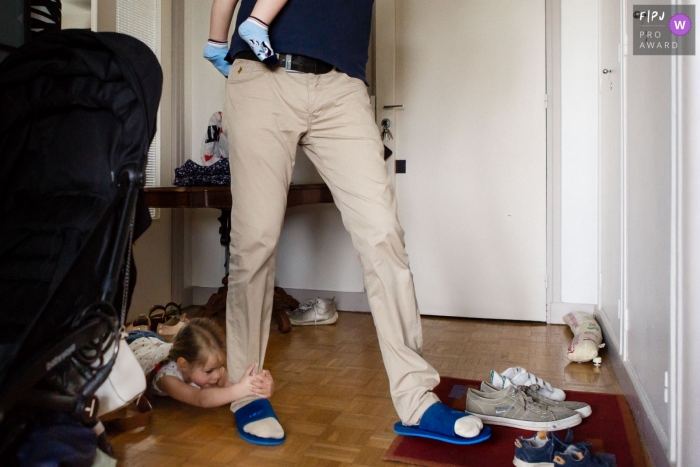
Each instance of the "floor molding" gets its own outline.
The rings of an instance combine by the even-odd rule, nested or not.
[[[638,391],[639,383],[635,370],[620,358],[619,350],[616,345],[617,340],[611,337],[608,319],[599,319],[600,323],[608,349],[606,354],[609,358],[619,385],[630,406],[641,437],[650,459],[655,467],[671,467],[664,444],[660,437],[656,427],[659,423],[652,411],[648,408],[648,401],[645,402],[646,396]]]
[[[610,332],[612,326],[609,320],[606,312],[602,308],[595,313],[595,317],[601,326],[605,335],[605,340],[606,346],[612,345],[614,351],[619,359],[620,349],[620,343],[618,335],[615,333]],[[608,350],[610,351],[610,347]]]

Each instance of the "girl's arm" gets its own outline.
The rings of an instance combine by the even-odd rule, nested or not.
[[[196,406],[206,408],[216,407],[229,404],[241,398],[255,394],[251,384],[254,378],[252,374],[255,365],[251,365],[246,372],[240,382],[227,387],[196,388],[176,377],[167,375],[160,378],[157,382],[158,388],[172,398],[185,403]]]

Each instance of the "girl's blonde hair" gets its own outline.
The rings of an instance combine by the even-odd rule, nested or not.
[[[204,318],[194,318],[178,332],[173,341],[173,345],[169,353],[168,358],[176,362],[179,357],[183,358],[190,364],[194,364],[200,366],[206,364],[208,357],[213,353],[217,353],[223,356],[225,349],[225,341],[224,332],[213,320]]]

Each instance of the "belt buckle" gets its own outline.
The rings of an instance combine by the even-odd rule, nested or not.
[[[291,69],[292,55],[290,54],[285,54],[285,71],[290,72],[288,71],[292,71]]]

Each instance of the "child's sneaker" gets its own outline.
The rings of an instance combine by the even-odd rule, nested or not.
[[[529,387],[525,386],[521,387],[521,390],[529,397],[535,401],[543,403],[550,407],[554,407],[558,408],[563,407],[578,412],[583,419],[591,415],[592,411],[590,405],[582,402],[568,401],[555,401],[543,396],[538,393],[539,386],[534,385]],[[493,392],[501,390],[494,385],[486,381],[482,381],[480,389],[483,392]],[[506,387],[512,385],[507,379]]]
[[[553,463],[554,467],[616,467],[616,460],[614,455],[605,453],[592,453],[589,449],[590,443],[578,443],[569,446],[562,452],[557,452],[553,459]]]
[[[536,435],[531,438],[518,437],[515,441],[515,455],[513,461],[513,465],[517,467],[552,467],[555,453],[566,450],[573,438],[573,432],[568,428],[565,440],[561,441],[554,433],[547,433],[545,439],[541,439]]]
[[[528,386],[539,385],[538,393],[547,398],[556,401],[561,401],[565,400],[565,394],[563,390],[557,388],[553,388],[550,383],[546,382],[540,378],[527,372],[523,367],[512,367],[499,374],[495,371],[491,371],[490,379],[490,383],[499,389],[507,387],[511,384],[517,386]]]
[[[334,299],[327,299],[318,298],[307,301],[305,304],[300,305],[297,309],[288,313],[291,324],[296,326],[305,325],[325,325],[335,323],[338,319],[338,313]]]

